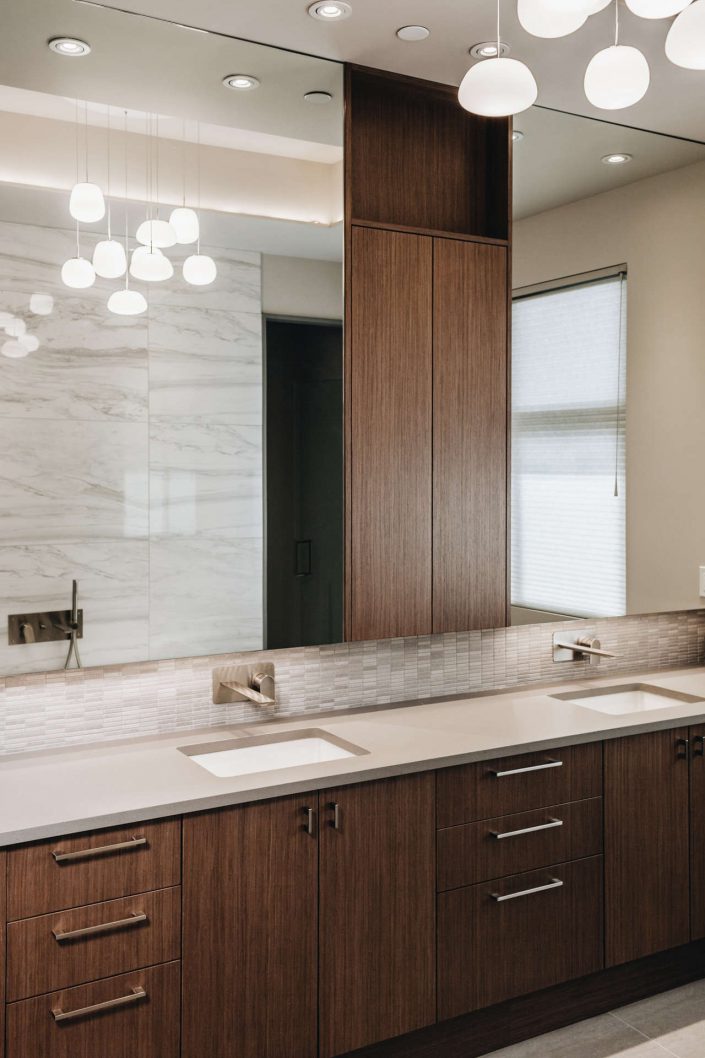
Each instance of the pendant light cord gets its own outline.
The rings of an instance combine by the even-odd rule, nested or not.
[[[197,206],[200,218],[201,200],[201,161],[200,138],[200,120],[197,124]],[[197,255],[200,255],[200,221],[197,242]]]
[[[618,46],[619,40],[619,0],[615,0],[615,42],[614,47]]]
[[[497,0],[497,23],[496,27],[497,39],[497,53],[496,58],[501,58],[501,49],[500,26],[500,0]]]
[[[124,230],[124,239],[126,263],[125,278],[125,290],[129,289],[128,222],[128,113],[125,108],[124,113],[124,219],[125,223]]]
[[[624,290],[625,286],[625,275],[621,272],[620,277],[619,308],[618,336],[617,381],[617,404],[615,420],[615,462],[614,497],[619,497],[619,456],[621,417],[622,413],[621,404],[622,347],[623,343]]]
[[[111,241],[111,109],[109,104],[107,107],[107,215],[108,241]]]

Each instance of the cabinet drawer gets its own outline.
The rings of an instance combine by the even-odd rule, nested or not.
[[[599,970],[603,967],[602,857],[594,857],[440,894],[438,898],[439,953],[438,958],[438,991],[439,1019],[446,1019]]]
[[[11,1004],[7,1007],[7,1058],[144,1058],[179,1058],[180,963],[172,963]]]
[[[442,828],[499,816],[598,796],[602,795],[602,743],[591,744],[513,756],[442,770],[437,773],[437,825]]]
[[[165,822],[142,824],[52,840],[11,850],[8,855],[8,919],[22,919],[55,911],[133,894],[170,887],[180,883],[180,819]]]
[[[439,831],[437,836],[438,890],[447,890],[542,867],[546,865],[596,855],[602,852],[602,798],[591,799],[467,824]]]
[[[7,997],[12,1001],[106,977],[134,969],[180,958],[180,933],[181,889],[177,887],[11,923],[8,929],[7,966]]]

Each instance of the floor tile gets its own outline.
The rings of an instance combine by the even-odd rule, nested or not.
[[[485,1058],[668,1058],[668,1052],[656,1042],[645,1038],[643,1034],[608,1013],[602,1016],[587,1020],[495,1052]]]
[[[679,1058],[703,1058],[705,1054],[705,979],[616,1010],[615,1015],[647,1036],[658,1041],[661,1045]]]

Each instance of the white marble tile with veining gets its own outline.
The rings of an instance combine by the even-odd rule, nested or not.
[[[150,290],[150,307],[164,306],[187,307],[200,311],[224,310],[251,313],[261,313],[261,255],[256,252],[201,245],[201,253],[211,255],[217,267],[217,275],[214,282],[204,287],[195,287],[183,281],[182,264],[186,257],[196,252],[196,246],[176,246],[165,251],[174,265],[174,276],[166,283],[155,285]]]

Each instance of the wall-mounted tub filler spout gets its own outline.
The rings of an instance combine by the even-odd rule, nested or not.
[[[81,666],[77,640],[83,638],[83,611],[78,608],[78,582],[73,580],[72,609],[57,611],[47,611],[31,613],[13,614],[8,616],[8,645],[27,645],[69,640],[69,654],[66,660],[66,668],[70,667],[71,658],[75,656],[77,668]]]
[[[588,660],[592,664],[598,664],[601,658],[613,659],[619,656],[602,649],[600,640],[591,633],[582,631],[582,634],[565,632],[553,634],[553,662],[578,661]]]
[[[64,669],[70,669],[72,654],[75,658],[76,666],[79,670],[82,666],[78,647],[79,629],[78,588],[78,582],[75,578],[72,583],[72,598],[71,617],[67,630],[70,640],[69,647],[64,667]]]

